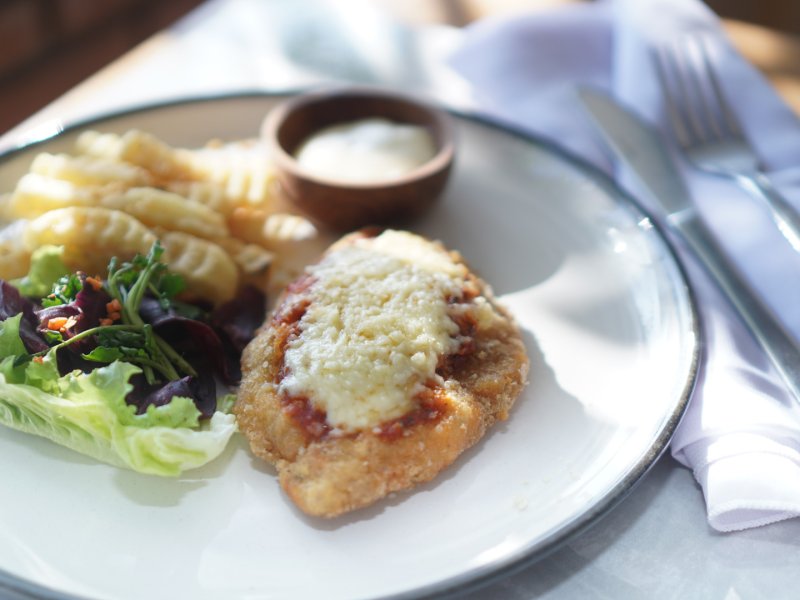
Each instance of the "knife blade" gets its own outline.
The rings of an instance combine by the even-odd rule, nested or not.
[[[627,165],[665,214],[664,223],[678,238],[682,239],[717,284],[765,352],[786,384],[796,401],[800,401],[800,347],[770,309],[757,297],[748,283],[728,257],[698,213],[686,185],[666,149],[664,141],[656,130],[632,112],[605,93],[589,88],[581,88],[578,93],[584,107],[605,140],[620,160]]]

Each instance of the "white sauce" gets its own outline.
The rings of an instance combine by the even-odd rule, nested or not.
[[[381,118],[370,118],[349,123],[338,124],[322,129],[303,142],[295,154],[298,164],[310,173],[325,179],[359,183],[390,180],[399,178],[430,160],[436,153],[434,140],[425,127],[396,123]]]

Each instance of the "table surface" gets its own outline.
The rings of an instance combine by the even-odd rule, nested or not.
[[[444,57],[460,42],[462,31],[442,24],[409,24],[401,2],[349,0],[347,13],[332,7],[332,0],[305,0],[302,12],[292,0],[211,0],[169,29],[151,38],[0,138],[0,152],[50,134],[66,122],[149,102],[224,92],[287,89],[324,81],[341,80],[398,85],[464,109],[471,106],[468,86],[444,66]],[[598,598],[716,598],[723,599],[796,597],[793,591],[800,559],[800,519],[733,534],[718,534],[707,526],[702,495],[690,473],[667,455],[661,458],[647,476],[619,506],[588,530],[544,559],[486,587],[461,596],[471,600],[587,597]],[[725,25],[746,56],[763,69],[791,105],[800,108],[800,59],[800,44],[792,37],[737,22]],[[311,32],[317,37],[314,47],[293,43]],[[409,50],[421,58],[412,70],[406,65]],[[330,50],[333,46],[348,61],[331,61]],[[363,52],[379,44],[383,52]]]

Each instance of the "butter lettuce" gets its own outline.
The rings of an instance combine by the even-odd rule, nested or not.
[[[136,408],[126,403],[125,396],[132,388],[130,377],[140,371],[138,366],[118,361],[96,369],[87,375],[77,370],[60,377],[56,363],[56,352],[50,351],[41,361],[31,361],[20,364],[20,356],[27,356],[19,334],[20,314],[0,322],[0,423],[21,431],[38,435],[107,463],[151,474],[173,476],[211,461],[223,451],[235,429],[234,416],[217,411],[201,425],[198,410],[191,399],[177,396],[164,406],[151,406],[141,415],[136,414]]]
[[[31,257],[31,262],[28,274],[23,277],[9,282],[18,289],[23,296],[40,298],[50,293],[53,285],[58,279],[69,272],[62,259],[63,255],[63,246],[46,245],[35,250]]]
[[[20,324],[23,314],[21,313],[8,318],[4,321],[0,322],[0,358],[12,357],[25,354],[27,351],[19,334]]]

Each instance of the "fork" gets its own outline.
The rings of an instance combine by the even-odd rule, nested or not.
[[[688,34],[659,48],[655,52],[657,71],[663,91],[675,138],[690,163],[701,170],[720,176],[731,178],[742,188],[765,205],[779,230],[795,250],[800,252],[800,216],[794,208],[774,187],[765,173],[759,158],[743,133],[740,125],[725,98],[712,65],[711,37],[701,34]]]

